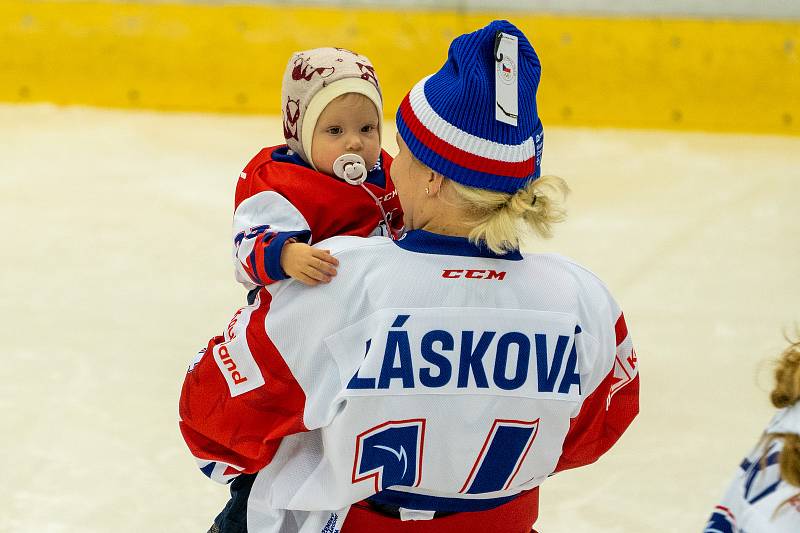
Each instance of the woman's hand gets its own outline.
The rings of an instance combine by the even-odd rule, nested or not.
[[[337,272],[335,267],[340,263],[335,257],[331,255],[329,250],[316,249],[307,244],[288,241],[281,250],[280,264],[285,273],[304,284],[312,286],[322,283],[328,283]]]

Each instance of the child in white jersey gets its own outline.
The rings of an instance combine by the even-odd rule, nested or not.
[[[719,505],[714,510],[705,529],[705,533],[795,533],[800,531],[800,339],[790,345],[782,354],[777,364],[775,386],[771,394],[771,402],[779,410],[773,418],[757,446],[742,462],[733,480]]]

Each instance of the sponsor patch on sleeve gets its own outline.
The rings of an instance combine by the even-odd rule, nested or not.
[[[265,383],[263,376],[249,349],[241,349],[243,343],[232,342],[213,347],[213,356],[220,370],[228,385],[232,398],[260,387]]]
[[[263,375],[253,355],[247,342],[246,330],[253,307],[239,309],[234,316],[225,332],[225,342],[212,348],[214,359],[227,383],[232,397],[240,395],[262,386],[265,382]]]

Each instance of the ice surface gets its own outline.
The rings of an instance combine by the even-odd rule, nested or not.
[[[185,368],[207,339],[221,330],[245,296],[233,280],[229,251],[233,188],[242,167],[259,148],[282,139],[277,118],[167,114],[30,106],[0,106],[0,311],[3,346],[0,386],[2,481],[0,485],[0,533],[205,532],[226,499],[226,488],[207,480],[196,468],[177,430],[177,399]],[[770,362],[783,348],[782,332],[800,320],[800,138],[547,128],[543,168],[571,183],[570,216],[550,242],[529,242],[528,249],[563,252],[592,269],[606,281],[624,309],[640,358],[643,412],[617,447],[593,466],[553,477],[543,484],[539,528],[543,533],[698,532],[743,454],[752,446],[769,417]],[[386,134],[386,145],[393,151],[393,134]]]

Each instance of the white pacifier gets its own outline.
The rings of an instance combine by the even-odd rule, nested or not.
[[[364,159],[359,154],[347,153],[338,157],[333,164],[333,170],[336,176],[342,179],[352,185],[360,185],[367,179],[367,171]]]

